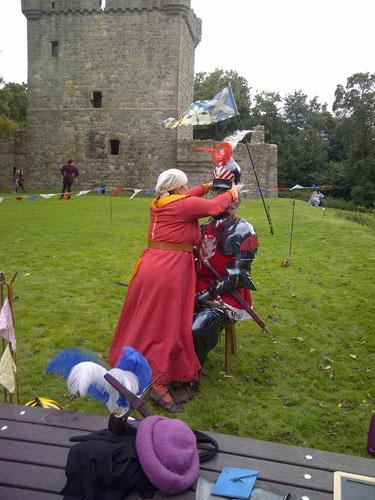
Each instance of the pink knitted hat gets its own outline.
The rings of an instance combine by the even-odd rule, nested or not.
[[[157,489],[166,494],[175,494],[185,492],[198,478],[200,466],[195,435],[186,423],[178,419],[171,419],[161,416],[150,416],[141,421],[136,434],[136,447],[140,463],[147,477]]]

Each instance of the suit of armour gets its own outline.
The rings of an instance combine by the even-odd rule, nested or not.
[[[202,368],[207,357],[209,350],[215,347],[218,341],[220,331],[231,323],[250,318],[249,314],[235,298],[230,293],[234,288],[251,307],[252,303],[250,290],[256,290],[250,274],[251,264],[254,259],[258,246],[257,237],[253,226],[244,219],[236,217],[232,217],[228,214],[223,214],[218,218],[212,218],[202,226],[202,238],[199,247],[199,257],[197,263],[197,273],[196,296],[198,309],[194,317],[192,330],[195,349]],[[219,280],[211,270],[210,266],[222,277]]]

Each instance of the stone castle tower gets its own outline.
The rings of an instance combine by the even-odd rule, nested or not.
[[[194,51],[201,38],[201,22],[190,8],[190,0],[91,0],[22,0],[22,10],[27,19],[28,39],[28,100],[27,127],[27,179],[29,187],[55,189],[61,185],[60,168],[70,156],[81,171],[74,187],[91,188],[99,185],[130,187],[150,187],[161,170],[177,166],[177,141],[192,139],[192,127],[182,127],[176,131],[166,130],[160,125],[163,119],[181,114],[193,100],[194,74]]]

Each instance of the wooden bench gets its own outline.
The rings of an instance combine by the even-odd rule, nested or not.
[[[58,494],[65,484],[65,468],[68,452],[71,444],[68,438],[108,427],[108,418],[106,417],[17,405],[0,403],[0,500],[57,500],[63,498]],[[259,474],[256,486],[271,487],[285,493],[289,492],[293,494],[295,499],[324,500],[332,500],[333,484],[333,472],[338,470],[371,476],[375,476],[375,459],[357,457],[231,436],[214,433],[208,433],[217,440],[220,450],[213,458],[201,465],[201,474],[211,480],[215,480],[224,466],[258,470]],[[175,499],[179,500],[195,500],[195,492],[193,488]],[[157,493],[154,500],[167,500],[167,496]],[[140,500],[136,494],[131,494],[128,500]]]

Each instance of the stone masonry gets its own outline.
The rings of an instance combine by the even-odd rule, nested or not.
[[[27,187],[58,193],[62,185],[61,166],[71,157],[81,173],[74,183],[74,190],[91,189],[99,186],[146,188],[153,187],[157,176],[164,169],[177,167],[187,171],[191,185],[209,179],[211,169],[210,154],[196,151],[197,143],[212,146],[211,141],[192,141],[192,127],[181,127],[176,130],[166,130],[161,125],[162,120],[170,116],[177,117],[193,102],[194,72],[194,51],[201,38],[201,23],[190,7],[190,0],[105,0],[22,0],[22,10],[27,19],[28,33],[28,107],[26,132],[0,138],[0,187],[7,188],[11,186],[11,171],[13,166],[25,169]],[[277,146],[264,144],[264,131],[253,135],[250,148],[262,188],[267,188],[266,197],[274,196],[277,173]],[[245,181],[250,190],[256,187],[246,148],[240,144],[233,157],[247,164]]]

